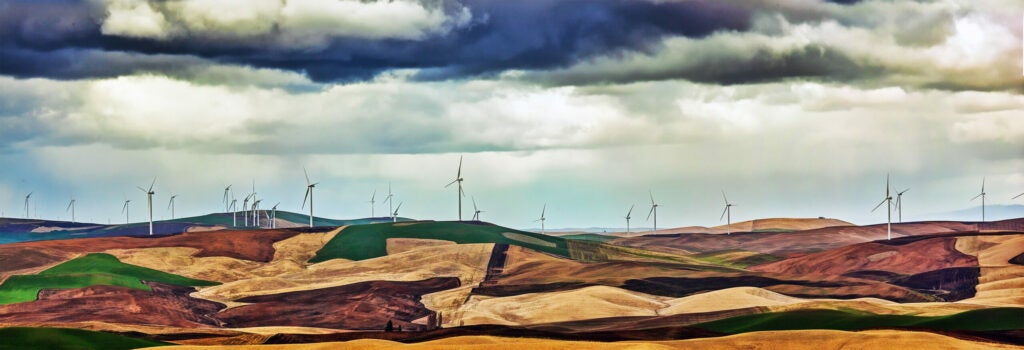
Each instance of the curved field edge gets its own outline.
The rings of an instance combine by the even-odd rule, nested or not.
[[[152,289],[141,281],[147,281],[184,286],[211,286],[220,284],[216,282],[194,279],[157,270],[124,263],[112,255],[103,253],[93,253],[65,262],[34,275],[13,275],[0,285],[0,304],[9,304],[36,300],[41,289],[68,289],[81,288],[98,285],[107,285],[124,287],[148,291]]]
[[[385,223],[351,226],[345,228],[325,245],[309,262],[316,263],[334,259],[363,260],[375,258],[387,255],[387,238],[404,238],[427,239],[451,241],[460,244],[485,243],[501,243],[521,246],[564,257],[569,257],[568,247],[564,239],[535,233],[516,230],[486,223],[446,222],[410,222],[406,223]],[[518,234],[529,239],[517,240]]]
[[[693,325],[695,327],[717,332],[732,334],[761,331],[803,330],[820,329],[854,331],[875,328],[906,328],[957,331],[996,331],[1024,329],[1024,308],[1007,307],[972,310],[945,316],[880,315],[850,309],[838,310],[823,310],[819,309],[766,313],[740,316]]]
[[[146,348],[174,344],[145,339],[135,338],[103,332],[66,328],[13,327],[0,328],[0,349],[105,349],[112,350]]]

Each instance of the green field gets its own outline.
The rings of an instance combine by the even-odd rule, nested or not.
[[[0,349],[106,349],[110,350],[131,349],[169,345],[174,344],[129,337],[108,333],[76,329],[56,328],[9,327],[11,328],[0,328]]]
[[[320,262],[338,258],[353,260],[364,260],[386,255],[386,239],[391,238],[415,238],[453,241],[460,244],[481,243],[503,243],[520,246],[564,257],[569,257],[565,239],[503,227],[487,223],[473,222],[431,222],[385,223],[351,226],[344,229],[323,247],[310,262]]]
[[[138,266],[123,263],[110,254],[94,253],[59,264],[36,275],[20,275],[12,276],[0,286],[0,304],[8,304],[35,300],[40,289],[63,289],[82,288],[97,285],[105,285],[118,286],[143,290],[152,290],[148,285],[142,284],[142,280],[184,286],[207,286],[219,284],[214,282],[193,279]]]
[[[931,317],[900,315],[880,315],[852,310],[805,310],[740,316],[696,325],[694,327],[730,334],[759,331],[822,329],[853,331],[874,328],[920,328],[938,330],[992,331],[1024,329],[1024,308],[992,308],[967,311],[952,315]]]

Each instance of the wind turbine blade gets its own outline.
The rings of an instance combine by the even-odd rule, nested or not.
[[[456,179],[444,186],[446,188],[458,181],[457,179]]]
[[[305,178],[307,182],[307,186],[308,185],[312,182],[309,180],[308,173],[305,167],[303,167]]]
[[[728,205],[729,203],[727,198],[724,192],[724,190],[722,190],[722,192],[723,198],[726,204]]]
[[[137,186],[137,188],[141,191],[146,192],[144,193],[148,193],[149,192],[145,189],[141,187]]]
[[[152,181],[148,191],[145,192],[149,193],[147,192],[152,192],[152,189],[155,184],[156,178],[155,176],[153,180],[154,181]]]
[[[985,191],[985,177],[983,177],[983,181],[981,189],[981,192],[984,193]]]
[[[309,196],[311,189],[310,187],[307,187],[307,190],[305,194],[303,200],[301,209],[302,208],[303,210],[306,202],[306,200]]]
[[[654,211],[656,207],[652,206],[650,210],[646,220],[649,221],[651,217],[651,216]]]
[[[910,188],[907,188],[899,192],[898,193],[898,194],[902,194],[908,191],[909,191]]]
[[[74,202],[75,201],[71,201],[70,203],[69,201],[68,207],[67,205],[66,211],[69,211],[71,207],[71,206]]]
[[[627,217],[631,216],[631,213],[635,206],[635,205],[636,204],[632,205],[631,206],[627,213]]]
[[[376,190],[375,189],[371,197],[371,201],[372,203],[375,199]]]
[[[457,174],[457,178],[460,178],[461,176],[461,166],[463,158],[464,157],[460,155],[460,159]]]
[[[652,192],[649,189],[649,194],[651,202],[652,205],[656,204],[655,203]]]
[[[873,212],[876,210],[883,204],[888,200],[890,200],[887,198],[885,199],[884,199],[875,207],[870,211]]]
[[[971,199],[971,201],[972,201],[982,196],[982,194],[980,194],[976,196]]]
[[[541,218],[545,218],[544,217],[546,210],[546,203],[545,203],[542,208],[542,211]]]
[[[398,216],[397,215],[398,211],[404,202],[400,202],[400,204],[395,208],[394,215]]]
[[[474,211],[478,211],[477,204],[475,202],[475,197],[471,197],[471,198],[473,205]]]
[[[462,197],[466,197],[465,193],[462,187],[460,185],[459,187],[459,191],[462,196]]]
[[[1010,199],[1015,199],[1020,197],[1023,196],[1024,196],[1024,193],[1022,193],[1018,195],[1013,197],[1013,198]]]
[[[723,210],[723,211],[720,217],[720,222],[723,219],[728,209],[728,206],[726,206]]]

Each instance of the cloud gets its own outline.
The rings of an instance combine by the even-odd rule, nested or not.
[[[353,0],[294,0],[284,1],[272,0],[238,1],[188,0],[169,2],[161,2],[141,0],[104,0],[104,6],[108,15],[102,19],[102,34],[160,40],[172,38],[195,37],[224,42],[241,40],[260,39],[281,47],[310,48],[323,46],[334,38],[385,39],[418,40],[466,25],[473,16],[468,9],[454,4],[427,4],[412,0],[357,1]]]
[[[555,2],[433,1],[422,3],[402,0],[372,1],[295,0],[290,2],[254,1],[235,6],[233,2],[112,0],[60,7],[21,2],[6,5],[0,36],[1,57],[5,60],[31,56],[47,61],[59,61],[64,54],[97,51],[153,55],[178,55],[199,57],[220,63],[289,70],[304,73],[317,82],[367,80],[392,69],[420,69],[420,79],[444,79],[498,74],[511,69],[544,69],[567,66],[583,58],[620,52],[653,50],[665,36],[702,37],[721,30],[743,30],[749,26],[750,11],[734,4],[701,0],[661,2],[619,0],[611,1]],[[20,65],[3,70],[4,74],[35,77],[76,78],[96,72],[88,70],[22,70]],[[132,66],[136,63],[114,61],[109,64]],[[46,21],[59,24],[47,27]]]

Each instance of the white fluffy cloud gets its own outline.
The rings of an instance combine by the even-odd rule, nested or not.
[[[447,8],[439,4],[431,5],[414,0],[384,0],[370,1],[348,0],[257,0],[250,1],[184,0],[162,2],[146,0],[103,0],[107,15],[103,22],[102,29],[104,34],[153,39],[162,39],[183,37],[222,39],[240,39],[269,38],[269,42],[286,47],[304,48],[324,45],[328,39],[336,37],[367,39],[402,39],[417,40],[433,34],[442,34],[453,28],[467,25],[473,16],[467,7],[456,6]]]

